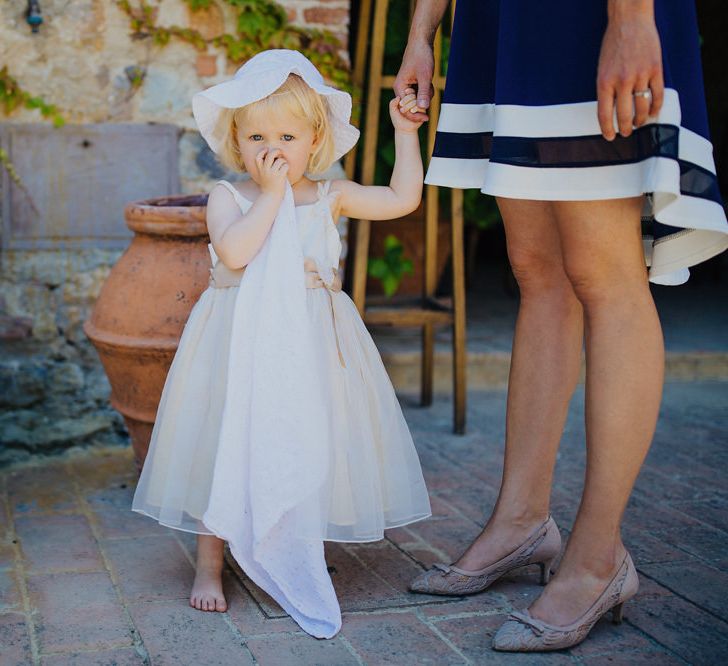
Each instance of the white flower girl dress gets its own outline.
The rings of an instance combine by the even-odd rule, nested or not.
[[[431,516],[429,500],[413,441],[381,358],[351,299],[342,291],[337,271],[342,246],[331,212],[330,181],[320,181],[316,203],[295,206],[289,184],[278,215],[260,252],[246,268],[234,272],[217,260],[213,248],[210,284],[191,311],[165,384],[147,456],[131,507],[169,527],[201,534],[214,534],[227,541],[233,556],[249,577],[282,605],[304,630],[318,637],[332,637],[341,627],[340,611],[323,555],[323,540],[361,542],[382,539],[384,530]],[[251,203],[228,181],[218,181],[232,193],[244,213]]]

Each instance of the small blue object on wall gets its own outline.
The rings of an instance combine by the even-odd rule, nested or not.
[[[26,12],[26,20],[31,27],[33,33],[37,33],[43,21],[40,5],[38,0],[28,0],[28,8]]]

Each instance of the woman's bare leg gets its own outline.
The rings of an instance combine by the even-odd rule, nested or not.
[[[197,552],[196,573],[190,596],[190,605],[199,610],[210,611],[219,611],[223,612],[227,610],[227,604],[223,593],[221,577],[223,564],[224,541],[212,535],[206,535],[198,534],[197,539]]]
[[[571,537],[556,576],[530,609],[534,616],[562,627],[580,617],[602,592],[623,557],[624,549],[620,535],[620,523],[631,491],[654,434],[662,391],[664,367],[664,351],[661,327],[649,288],[644,262],[640,232],[641,197],[597,202],[560,202],[554,204],[567,274],[584,309],[586,340],[586,419],[587,465],[584,492]]]
[[[506,421],[506,449],[501,489],[494,511],[483,532],[456,564],[466,570],[478,570],[508,554],[528,536],[548,516],[554,462],[567,413],[568,405],[578,379],[583,333],[582,309],[563,267],[558,231],[551,203],[499,198],[498,203],[505,225],[509,258],[520,289],[520,306],[515,331],[509,382]]]

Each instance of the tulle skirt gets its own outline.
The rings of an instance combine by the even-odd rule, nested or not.
[[[323,520],[314,536],[333,541],[362,542],[382,539],[384,529],[399,526],[431,516],[430,503],[412,438],[380,356],[351,299],[343,292],[330,292],[325,289],[308,289],[306,295],[309,314],[319,338],[317,365],[325,378],[325,393],[320,397],[328,406],[333,445],[329,453],[329,474],[319,498]],[[208,505],[218,451],[218,436],[225,399],[232,315],[238,288],[209,288],[204,292],[190,314],[162,393],[148,453],[132,503],[132,510],[151,516],[166,526],[200,534],[214,534],[202,521]],[[244,508],[231,506],[231,513]],[[285,411],[286,404],[276,407]]]

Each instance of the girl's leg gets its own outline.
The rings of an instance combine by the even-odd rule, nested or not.
[[[223,564],[224,541],[213,535],[206,535],[198,534],[197,539],[197,552],[196,573],[190,597],[190,605],[199,610],[210,611],[219,611],[223,612],[227,610],[227,604],[223,593],[221,577]]]
[[[478,570],[496,561],[513,550],[548,516],[553,468],[570,400],[578,379],[583,333],[582,309],[564,269],[557,226],[551,203],[499,198],[498,203],[505,225],[509,259],[520,289],[520,305],[515,331],[509,382],[506,421],[506,449],[501,489],[494,511],[484,530],[456,564],[466,570]]]
[[[644,262],[640,230],[641,197],[607,201],[561,202],[554,204],[566,271],[584,310],[586,339],[586,419],[587,465],[584,492],[571,536],[557,575],[530,609],[534,616],[561,627],[582,616],[606,586],[625,553],[620,534],[620,523],[631,491],[654,434],[663,385],[664,353],[661,327],[649,288]]]

